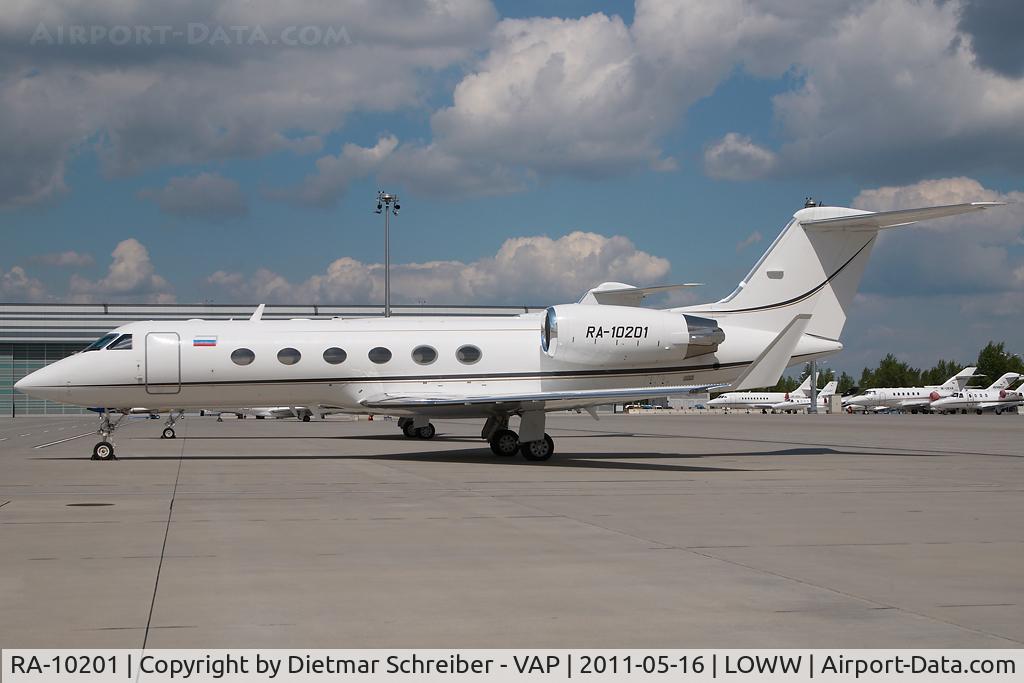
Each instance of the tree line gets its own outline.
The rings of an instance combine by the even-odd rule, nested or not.
[[[976,387],[986,387],[1007,372],[1017,372],[1024,376],[1024,362],[1019,355],[1010,353],[1005,349],[1005,342],[990,341],[979,353],[975,362],[960,362],[941,359],[932,367],[927,369],[915,368],[899,360],[891,353],[886,355],[875,368],[864,367],[858,380],[844,371],[837,378],[831,369],[819,368],[818,388],[833,380],[838,380],[838,391],[844,394],[856,389],[860,391],[870,388],[939,385],[967,366],[974,365],[978,368],[969,386]],[[789,392],[795,390],[810,373],[809,362],[797,378],[783,377],[772,390]]]

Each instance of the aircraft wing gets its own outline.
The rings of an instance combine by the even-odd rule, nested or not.
[[[925,397],[918,399],[905,399],[900,402],[900,406],[903,408],[926,407],[930,405],[931,402],[929,398]]]
[[[1004,202],[973,202],[969,203],[880,212],[868,212],[861,214],[814,220],[800,221],[805,228],[821,229],[864,230],[877,230],[902,226],[924,220],[956,215],[1002,205]]]
[[[663,285],[639,288],[619,283],[606,283],[590,290],[581,298],[580,303],[594,303],[604,305],[633,306],[639,306],[646,297],[656,294],[694,287],[701,286],[701,283],[690,283]]]
[[[478,406],[492,406],[498,412],[512,412],[526,406],[533,409],[558,410],[587,407],[637,399],[684,395],[726,387],[729,384],[710,384],[682,385],[671,386],[543,392],[500,395],[485,395],[456,397],[441,395],[385,395],[367,399],[361,403],[368,408],[395,408],[418,409],[435,407]]]
[[[1001,401],[993,401],[979,402],[975,407],[983,410],[996,408],[1007,409],[1016,407],[1024,404],[1024,399],[1019,400]]]

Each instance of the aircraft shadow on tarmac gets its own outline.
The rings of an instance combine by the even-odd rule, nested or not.
[[[213,461],[330,461],[369,460],[397,462],[426,462],[469,464],[486,464],[518,467],[573,468],[632,471],[689,472],[761,472],[778,471],[778,468],[744,468],[688,465],[665,462],[639,462],[634,460],[654,460],[673,461],[699,459],[709,457],[755,457],[854,454],[825,448],[791,448],[775,450],[698,454],[636,452],[593,452],[585,453],[557,452],[555,457],[543,464],[530,463],[518,457],[497,457],[485,449],[453,451],[431,451],[379,454],[322,455],[318,454],[280,455],[233,455],[211,454],[173,455],[133,455],[119,456],[119,461],[174,461],[178,460]],[[79,457],[52,457],[39,460],[79,460]]]

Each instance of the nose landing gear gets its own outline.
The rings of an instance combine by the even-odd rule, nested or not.
[[[101,439],[94,447],[91,458],[91,460],[105,460],[109,461],[117,459],[114,451],[113,436],[114,432],[127,413],[118,413],[116,419],[112,420],[109,412],[104,412],[101,416],[100,426],[97,432]]]

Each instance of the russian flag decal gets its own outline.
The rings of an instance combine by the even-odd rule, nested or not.
[[[195,337],[193,340],[193,347],[217,347],[217,336],[203,336],[201,337]]]

